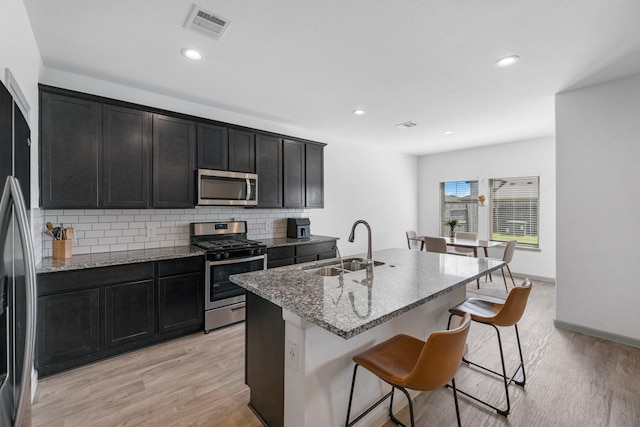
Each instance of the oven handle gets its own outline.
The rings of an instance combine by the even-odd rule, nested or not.
[[[238,258],[230,260],[212,261],[206,261],[207,266],[227,265],[231,264],[235,264],[253,261],[263,259],[265,258],[265,255],[261,255],[257,256],[244,258]]]

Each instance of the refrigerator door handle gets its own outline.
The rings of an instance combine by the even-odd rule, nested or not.
[[[8,221],[9,217],[10,204],[13,203],[19,234],[23,243],[22,248],[25,264],[25,285],[26,305],[25,346],[21,384],[29,384],[33,362],[36,317],[36,282],[35,259],[32,236],[27,216],[24,198],[17,178],[8,175],[0,205],[0,222]],[[13,421],[13,426],[21,426],[24,415],[24,401],[31,398],[27,394],[29,389],[21,386],[16,409],[15,417]],[[7,229],[6,224],[0,224],[2,230]]]

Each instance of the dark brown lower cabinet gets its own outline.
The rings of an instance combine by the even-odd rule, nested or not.
[[[38,301],[37,358],[40,366],[49,366],[62,363],[69,360],[86,358],[99,350],[99,289],[87,289],[83,290],[39,297]]]
[[[284,426],[284,354],[285,326],[280,307],[248,291],[246,297],[245,358],[245,375],[246,383],[250,390],[250,400],[249,405],[265,424],[271,427]]]
[[[158,287],[159,293],[158,298],[159,332],[163,333],[179,329],[191,327],[202,328],[204,310],[202,273],[189,274],[167,277],[158,279]]]
[[[152,337],[154,332],[154,280],[146,280],[145,281],[105,286],[104,291],[104,303],[105,347],[111,347],[146,339]]]
[[[203,291],[204,257],[198,256],[175,260],[151,262],[42,274],[38,275],[38,304],[36,365],[40,376],[45,376],[159,342],[203,330]]]

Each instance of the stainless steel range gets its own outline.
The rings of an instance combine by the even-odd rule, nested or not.
[[[205,279],[205,333],[217,328],[245,320],[245,290],[229,281],[230,275],[266,269],[266,246],[261,242],[246,239],[247,227],[246,221],[223,221],[221,222],[202,222],[190,224],[190,244],[206,250]]]

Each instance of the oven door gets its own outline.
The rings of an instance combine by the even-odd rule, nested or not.
[[[266,260],[264,255],[252,257],[228,260],[214,261],[206,261],[205,278],[205,309],[209,310],[240,302],[245,301],[245,289],[233,284],[229,279],[230,275],[262,270],[266,269]]]

